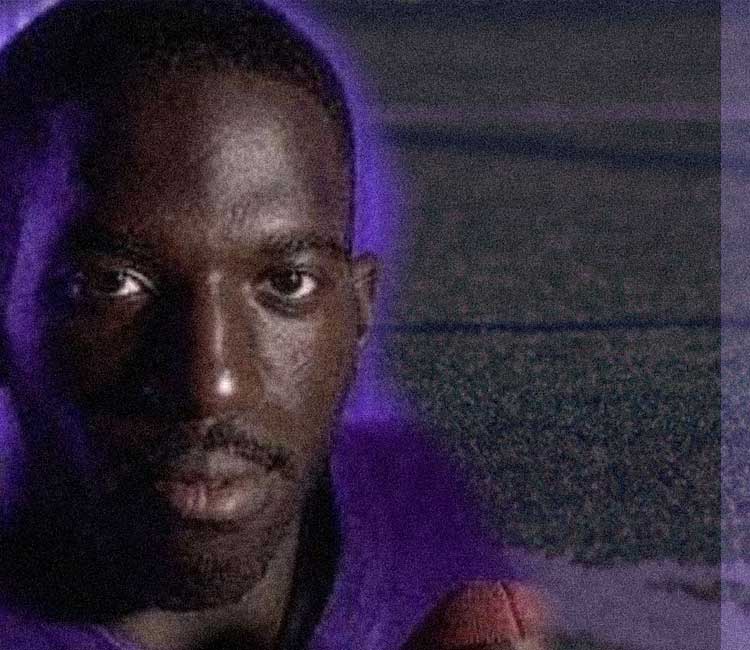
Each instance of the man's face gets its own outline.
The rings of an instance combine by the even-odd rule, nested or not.
[[[49,371],[66,399],[80,415],[98,473],[91,492],[100,504],[101,521],[143,565],[156,586],[154,598],[173,605],[191,607],[236,599],[258,580],[281,537],[294,527],[308,485],[326,459],[330,432],[353,372],[358,343],[368,323],[375,271],[369,259],[352,260],[346,254],[352,183],[335,124],[320,104],[305,91],[263,77],[207,73],[177,74],[134,88],[125,105],[113,113],[109,126],[80,156],[79,176],[86,195],[61,246],[61,269],[53,270],[56,300],[44,346],[51,351]]]

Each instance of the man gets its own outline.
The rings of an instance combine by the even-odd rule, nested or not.
[[[486,581],[511,576],[501,558],[481,543],[414,432],[391,426],[377,431],[340,426],[341,409],[372,323],[377,274],[376,259],[352,251],[356,199],[354,134],[344,91],[330,63],[284,16],[260,3],[237,0],[68,0],[44,16],[11,43],[1,64],[2,218],[3,371],[23,437],[27,461],[22,490],[4,535],[2,581],[8,611],[0,620],[0,647],[7,648],[393,648],[499,648],[534,643],[535,605],[518,583]]]

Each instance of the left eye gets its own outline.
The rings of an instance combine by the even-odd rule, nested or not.
[[[114,299],[130,298],[153,290],[152,284],[145,276],[131,269],[119,269],[117,270],[105,271],[89,274],[82,273],[77,275],[72,284],[70,292],[74,298],[82,298],[86,296],[96,296]]]
[[[307,273],[295,270],[289,270],[276,273],[268,280],[274,292],[282,296],[287,299],[296,300],[304,299],[314,293],[318,287],[317,280]]]

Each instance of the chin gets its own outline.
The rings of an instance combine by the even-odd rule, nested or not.
[[[155,558],[160,569],[152,574],[156,579],[151,586],[153,605],[169,610],[193,610],[213,608],[240,601],[243,597],[262,581],[267,573],[269,565],[291,529],[291,517],[287,517],[285,523],[276,522],[271,526],[257,527],[252,525],[250,530],[229,532],[198,528],[189,528],[174,535],[162,549],[161,558]]]
[[[152,604],[162,609],[179,611],[211,609],[238,602],[258,585],[266,574],[272,556],[267,547],[258,554],[253,552],[252,557],[244,557],[230,560],[210,553],[204,553],[197,557],[182,558],[181,562],[172,561],[168,565],[169,571],[158,584],[153,585]]]
[[[175,521],[160,525],[158,532],[153,529],[151,534],[134,555],[139,557],[141,586],[132,595],[132,600],[148,606],[177,611],[210,609],[238,602],[265,578],[272,560],[294,529],[293,525],[298,511],[298,500],[287,494],[287,499],[277,502],[256,517],[229,525]]]

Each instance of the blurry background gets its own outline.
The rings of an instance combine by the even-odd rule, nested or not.
[[[489,531],[517,548],[519,557],[529,563],[559,615],[558,647],[581,650],[627,648],[706,650],[719,647],[720,475],[720,240],[721,234],[720,25],[719,2],[666,1],[479,1],[319,0],[305,3],[341,32],[374,85],[390,150],[400,165],[401,190],[408,204],[399,248],[404,262],[386,332],[385,360],[419,413],[441,432],[435,440],[462,465],[484,510]],[[726,551],[740,558],[746,533],[740,524],[746,489],[742,481],[726,504]],[[19,20],[29,1],[3,0],[7,26]]]
[[[488,526],[501,538],[522,549],[562,614],[560,648],[663,648],[707,650],[719,647],[720,475],[720,240],[721,234],[720,23],[719,2],[347,2],[314,3],[345,34],[375,84],[392,148],[400,161],[409,208],[403,246],[405,263],[388,333],[390,367],[423,416],[443,431],[437,441],[463,465],[485,510]],[[730,550],[739,551],[743,535],[732,518]]]

